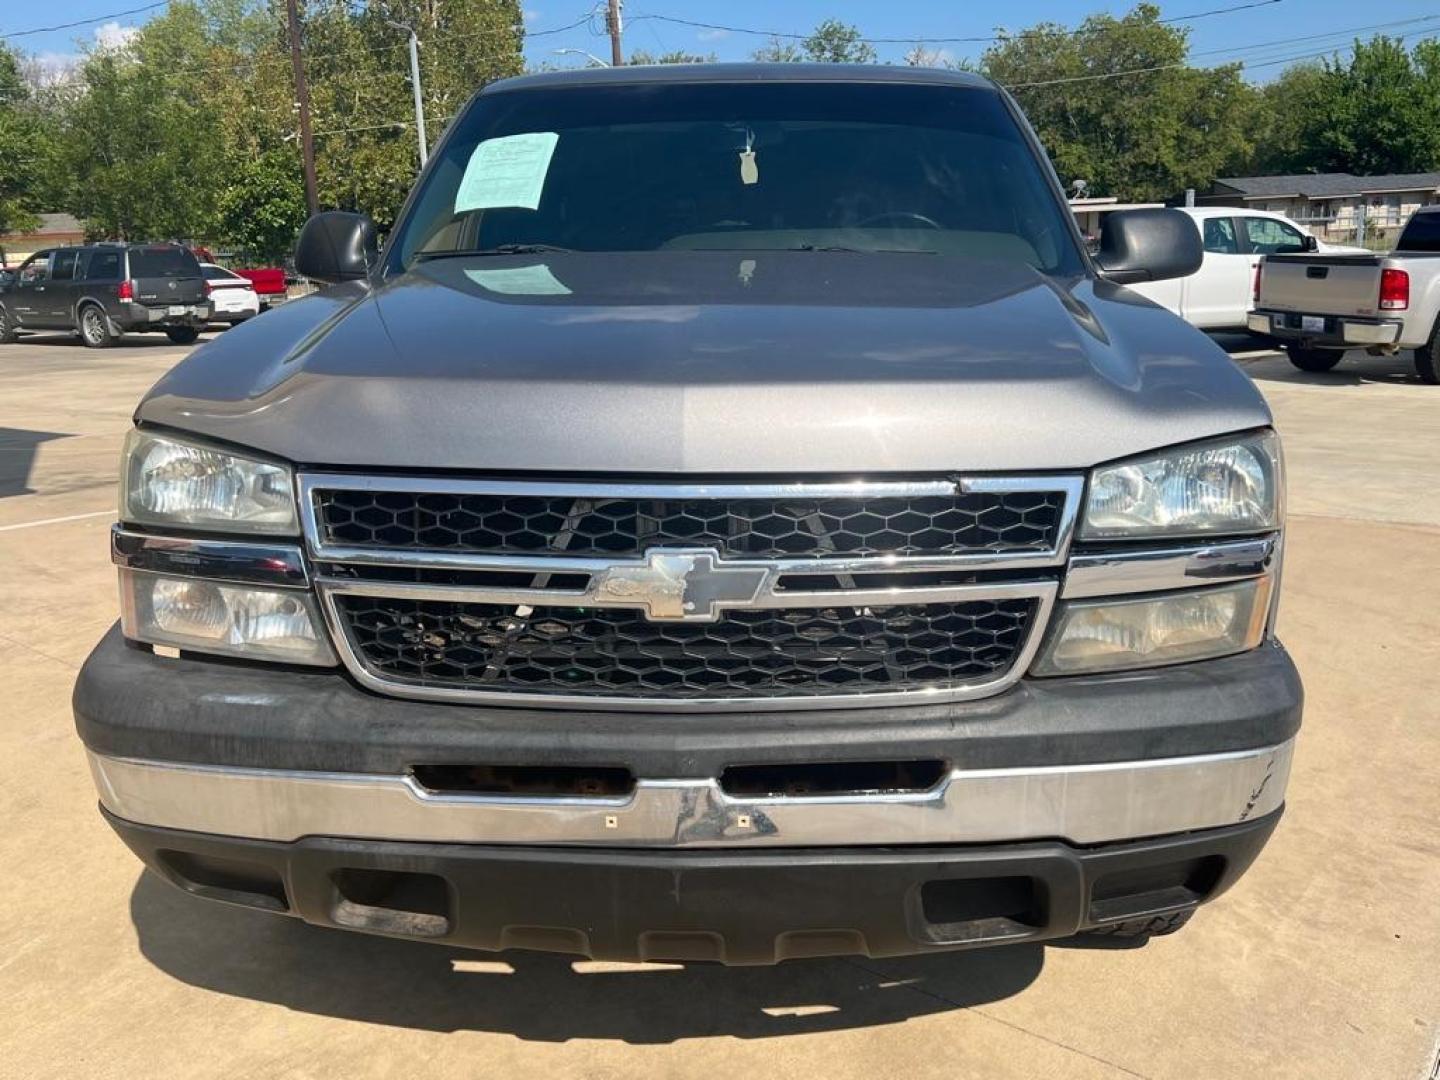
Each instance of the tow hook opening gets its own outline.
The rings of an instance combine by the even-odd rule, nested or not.
[[[729,796],[752,798],[924,793],[938,786],[949,772],[944,761],[936,760],[910,760],[730,766],[723,770],[719,780],[722,791]]]
[[[408,936],[434,937],[446,935],[452,926],[450,890],[444,878],[431,874],[364,868],[345,868],[331,872],[331,880],[334,890],[330,916],[337,925],[375,932]]]
[[[415,781],[429,793],[447,795],[476,795],[530,797],[626,797],[634,791],[636,781],[632,771],[621,767],[591,766],[575,767],[542,765],[418,764],[410,768]]]
[[[1224,874],[1226,862],[1223,856],[1211,856],[1101,875],[1092,886],[1088,916],[1093,923],[1133,918],[1197,905],[1214,893]]]
[[[1046,892],[1042,883],[1028,875],[930,880],[920,890],[921,907],[928,937],[938,943],[978,942],[1030,936],[1047,925]]]
[[[257,863],[173,850],[163,850],[156,853],[159,863],[173,881],[186,891],[207,898],[277,912],[286,912],[290,909],[284,883],[276,872],[267,866]]]

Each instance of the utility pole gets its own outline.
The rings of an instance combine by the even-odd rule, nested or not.
[[[406,31],[409,36],[409,51],[416,126],[418,139],[420,167],[424,167],[428,157],[428,145],[422,100],[421,79],[418,51],[418,38],[414,29],[404,24],[387,20],[388,25]]]
[[[621,14],[622,0],[608,0],[606,23],[611,42],[612,65],[617,67],[624,64],[621,37],[623,28]]]
[[[318,201],[314,157],[313,133],[311,128],[310,97],[304,70],[301,47],[301,36],[296,0],[286,0],[291,59],[299,113],[299,129],[303,166],[305,191],[308,211],[312,216],[318,212]]]

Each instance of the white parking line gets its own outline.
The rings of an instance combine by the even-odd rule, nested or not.
[[[0,532],[5,532],[106,516],[114,516],[115,510],[99,511],[65,516],[0,526]]]

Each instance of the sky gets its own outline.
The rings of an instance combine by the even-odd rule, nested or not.
[[[999,29],[1018,30],[1046,20],[1072,27],[1096,11],[1121,15],[1133,5],[1092,0],[1008,0],[1005,4],[928,0],[703,0],[630,0],[625,5],[625,48],[656,53],[681,50],[715,55],[719,60],[744,60],[768,39],[763,30],[803,35],[826,17],[857,25],[867,38],[905,39],[875,45],[882,59],[898,62],[919,38],[989,38]],[[1191,30],[1191,60],[1198,65],[1245,60],[1249,79],[1264,82],[1282,70],[1287,60],[1346,48],[1356,34],[1366,38],[1377,32],[1408,36],[1407,43],[1440,34],[1440,6],[1421,0],[1259,0],[1178,0],[1159,4],[1164,18],[1181,19]],[[82,47],[123,41],[126,34],[161,10],[119,15],[149,0],[0,0],[0,34],[10,44],[60,67],[74,59]],[[589,64],[585,56],[555,50],[581,50],[608,59],[610,49],[599,19],[586,19],[592,0],[523,0],[529,62],[565,67]],[[924,46],[949,59],[977,58],[984,42],[935,42]],[[18,31],[94,19],[82,26],[11,36]],[[716,24],[730,30],[683,25],[656,16]],[[1194,19],[1182,17],[1246,4],[1255,6]]]

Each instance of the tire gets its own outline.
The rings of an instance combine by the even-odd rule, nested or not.
[[[77,313],[77,330],[83,344],[90,348],[108,348],[118,339],[110,334],[107,318],[102,308],[98,304],[90,303],[81,306]]]
[[[18,340],[17,335],[11,323],[10,318],[3,304],[0,304],[0,344],[10,344]]]
[[[192,344],[198,339],[200,332],[198,328],[187,326],[165,327],[165,333],[171,342],[180,345],[187,345]]]
[[[1440,385],[1440,320],[1438,318],[1427,342],[1414,350],[1414,364],[1416,372],[1421,382],[1432,385]]]
[[[1286,345],[1285,350],[1292,365],[1303,371],[1314,373],[1327,372],[1334,368],[1344,356],[1342,350],[1304,348],[1296,345]]]
[[[1106,937],[1117,939],[1136,939],[1169,935],[1177,932],[1186,925],[1194,914],[1194,908],[1151,917],[1126,920],[1082,932],[1085,936]]]

